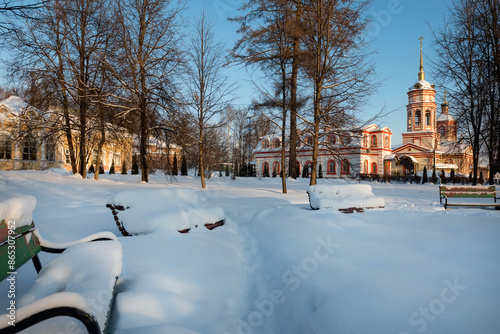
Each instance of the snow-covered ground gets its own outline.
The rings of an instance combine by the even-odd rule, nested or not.
[[[167,177],[162,174],[153,175],[149,184],[140,183],[140,176],[102,175],[100,181],[84,180],[59,170],[0,172],[0,201],[19,195],[33,195],[37,198],[34,220],[44,238],[52,241],[67,242],[101,231],[112,231],[123,246],[123,270],[117,285],[110,333],[201,333],[205,334],[274,333],[298,334],[307,333],[379,333],[383,334],[424,333],[500,334],[500,211],[491,209],[455,208],[445,211],[439,201],[437,185],[371,183],[373,193],[385,199],[385,208],[367,210],[363,213],[343,214],[333,210],[310,210],[307,194],[308,179],[290,180],[288,194],[281,194],[281,179],[238,178],[234,181],[226,178],[208,179],[208,189],[202,191],[195,177]],[[226,224],[211,231],[203,227],[193,228],[188,234],[181,234],[172,229],[156,229],[153,233],[123,238],[117,229],[110,211],[105,205],[112,196],[126,189],[193,188],[208,199],[208,207],[221,207],[224,212]],[[17,295],[30,288],[36,275],[33,267],[29,263],[18,270]],[[7,306],[7,281],[0,283],[0,306],[3,314]],[[42,265],[57,255],[41,254]],[[151,218],[158,213],[145,211]]]

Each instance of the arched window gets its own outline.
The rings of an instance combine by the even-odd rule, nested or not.
[[[431,111],[427,110],[425,115],[426,121],[426,126],[431,126],[431,121],[430,112]]]
[[[328,138],[328,140],[329,144],[334,145],[336,143],[336,139],[335,135],[330,135]]]
[[[408,113],[408,131],[411,131],[412,125],[412,113],[410,110]]]
[[[373,147],[377,147],[377,137],[376,135],[372,135],[371,140],[371,146]]]
[[[420,126],[421,122],[421,114],[420,110],[417,110],[415,113],[415,126]]]
[[[280,140],[277,138],[273,140],[273,148],[280,148]]]
[[[363,166],[363,173],[366,174],[368,173],[368,162],[369,161],[365,160]]]
[[[350,164],[348,160],[347,159],[343,159],[341,163],[341,174],[349,174],[350,172]]]
[[[305,141],[305,145],[307,146],[311,146],[313,145],[313,141],[311,136],[307,136],[304,140]]]
[[[279,177],[280,173],[279,162],[274,162],[273,165],[273,176],[277,176],[278,175]]]
[[[268,149],[269,147],[269,141],[267,140],[263,140],[262,143],[262,148],[264,149]]]
[[[441,127],[440,125],[440,134],[441,136],[445,136],[446,132],[445,127],[443,124]]]
[[[384,145],[387,149],[388,148],[390,147],[389,136],[385,136],[385,140]]]
[[[4,135],[0,135],[0,159],[11,159],[12,157],[12,153],[11,148],[12,142],[10,136],[8,135],[2,134]]]
[[[265,177],[269,177],[269,164],[268,162],[264,162],[263,164],[262,171],[262,176]]]
[[[328,163],[328,168],[327,173],[330,174],[336,174],[336,164],[334,160],[330,160]]]
[[[372,164],[372,172],[370,173],[374,174],[377,174],[377,165],[374,161]]]
[[[37,160],[37,142],[35,138],[30,135],[26,137],[25,138],[23,142],[23,160],[28,161],[30,160],[33,161]]]

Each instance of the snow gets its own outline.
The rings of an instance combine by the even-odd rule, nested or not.
[[[371,185],[365,184],[325,184],[323,185],[319,185],[309,186],[307,191],[309,195],[311,207],[315,209],[333,209],[335,210],[351,208],[378,208],[386,206],[383,197],[378,197],[373,194]]]
[[[12,95],[8,98],[1,101],[0,102],[0,107],[3,106],[9,110],[10,112],[16,116],[20,116],[24,109],[28,107],[27,101],[26,103],[21,97]]]
[[[234,181],[224,177],[207,179],[208,189],[201,191],[197,177],[166,178],[158,174],[151,176],[149,184],[141,183],[138,175],[103,175],[99,181],[85,180],[53,170],[49,172],[21,171],[0,173],[0,200],[19,195],[34,195],[38,203],[34,212],[34,220],[44,238],[59,242],[67,242],[100,231],[116,234],[123,248],[123,269],[116,287],[116,298],[111,317],[110,333],[238,334],[243,333],[275,334],[332,333],[456,333],[478,333],[495,334],[500,332],[499,254],[500,212],[494,209],[460,208],[446,210],[440,205],[438,185],[424,184],[349,183],[365,195],[371,186],[371,193],[385,201],[385,208],[345,215],[335,210],[310,210],[307,193],[308,179],[288,180],[288,194],[281,194],[281,178],[238,178]],[[183,196],[191,189],[206,200],[201,208],[223,208],[225,225],[210,231],[204,228],[193,229],[187,234],[180,234],[172,228],[154,227],[149,233],[122,238],[105,204],[114,196],[132,189],[141,195],[136,201],[150,202],[154,210],[141,212],[151,218],[157,217],[161,198],[150,198],[166,189],[179,191]],[[15,287],[19,295],[25,294],[35,279],[34,269],[27,264],[19,270]],[[9,285],[4,280],[0,285],[0,294],[6,295]],[[337,186],[342,184],[328,180],[320,180],[319,185]],[[62,255],[42,254],[42,265],[50,259]],[[8,298],[0,298],[0,307],[6,307]]]
[[[23,226],[30,225],[32,221],[32,213],[36,205],[36,198],[32,196],[28,195],[19,197],[6,199],[5,201],[0,202],[0,220],[10,221],[14,222],[16,228]]]
[[[189,228],[196,228],[205,224],[218,222],[224,219],[224,213],[222,207],[209,207],[209,197],[206,192],[198,191],[187,188],[177,188],[173,189],[142,189],[128,190],[117,193],[109,199],[108,203],[117,206],[125,207],[125,211],[120,211],[118,215],[128,233],[133,234],[141,234],[150,233],[159,229],[169,229],[175,231],[183,230]]]

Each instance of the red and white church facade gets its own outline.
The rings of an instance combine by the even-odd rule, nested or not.
[[[445,97],[441,107],[441,114],[437,118],[437,110],[435,85],[428,83],[425,79],[421,44],[420,53],[420,65],[417,83],[411,86],[408,92],[407,117],[407,131],[402,134],[403,145],[392,150],[392,131],[386,127],[380,127],[374,124],[355,129],[342,129],[334,131],[327,129],[320,135],[318,157],[318,170],[321,165],[323,178],[331,178],[352,177],[361,174],[382,175],[409,175],[420,172],[423,168],[449,171],[453,170],[458,173],[468,174],[472,161],[472,150],[470,145],[457,142],[457,122],[449,113],[449,105]],[[281,135],[267,135],[261,137],[254,151],[254,157],[257,175],[280,175],[282,169],[281,162]],[[299,166],[299,176],[305,168],[310,168],[312,161],[312,136],[305,134],[300,137],[300,144],[297,148],[297,162]],[[288,171],[288,148],[285,157],[285,171]]]

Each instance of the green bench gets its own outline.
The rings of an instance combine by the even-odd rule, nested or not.
[[[496,190],[495,186],[443,186],[445,185],[439,187],[440,197],[440,203],[443,204],[444,199],[444,208],[446,209],[450,206],[484,207],[494,207],[498,210],[500,210],[500,203],[497,203],[496,199],[500,199],[496,194]],[[493,202],[488,203],[482,202],[455,202],[449,203],[448,200],[450,198],[472,198],[477,199],[488,198],[493,199]]]
[[[45,333],[56,332],[54,328],[70,328],[67,326],[83,326],[88,333],[104,333],[107,325],[114,293],[114,287],[122,266],[122,248],[115,235],[109,232],[98,233],[77,241],[63,244],[58,244],[44,240],[33,223],[21,222],[16,218],[2,216],[0,220],[0,280],[7,282],[8,290],[2,298],[8,298],[7,313],[0,315],[0,333],[16,333],[33,326],[34,332]],[[36,280],[23,296],[18,296],[16,287],[19,283],[18,269],[29,261],[33,262],[37,275]],[[0,214],[9,213],[9,204],[22,208],[24,198],[0,202]],[[42,268],[38,255],[41,251],[59,254]],[[32,216],[30,211],[24,218]]]

